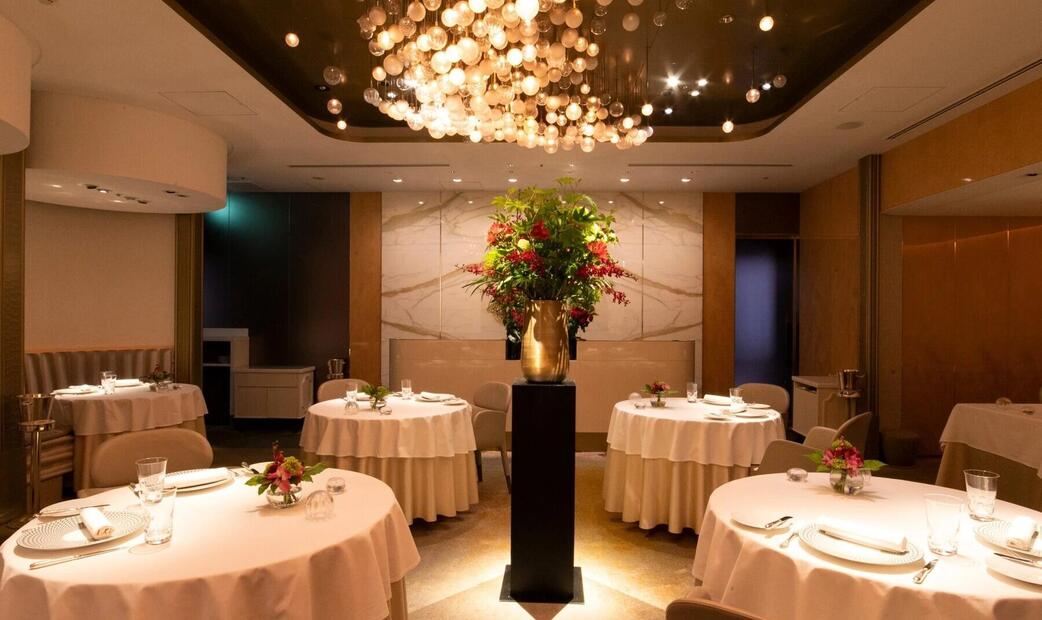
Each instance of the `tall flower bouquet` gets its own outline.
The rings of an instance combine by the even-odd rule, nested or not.
[[[475,276],[466,286],[488,300],[488,309],[500,319],[510,332],[524,330],[526,306],[530,300],[552,300],[562,302],[568,314],[569,332],[585,330],[596,315],[595,306],[605,294],[615,303],[624,305],[630,303],[624,293],[614,287],[617,278],[636,278],[609,255],[609,246],[618,244],[613,215],[601,212],[591,197],[576,190],[577,181],[570,178],[560,178],[557,187],[514,189],[493,199],[492,204],[496,207],[487,236],[487,249],[482,262],[463,265],[462,269]]]

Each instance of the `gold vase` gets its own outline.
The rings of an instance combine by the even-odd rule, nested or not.
[[[525,325],[521,345],[521,360],[523,376],[529,381],[536,383],[560,383],[567,377],[569,358],[567,323],[567,316],[561,301],[543,300],[534,300],[527,303],[525,315]]]

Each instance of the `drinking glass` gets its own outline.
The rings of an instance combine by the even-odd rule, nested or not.
[[[961,498],[949,495],[932,493],[924,495],[928,530],[928,544],[930,551],[938,555],[945,556],[954,555],[958,549],[958,539],[964,502]]]
[[[964,473],[969,509],[969,514],[972,519],[980,521],[991,521],[995,506],[999,474],[985,470],[967,469]]]
[[[145,533],[145,543],[153,545],[166,543],[172,538],[173,528],[174,505],[177,491],[176,486],[153,494],[145,493],[141,495],[141,503],[148,516],[148,523]]]
[[[140,494],[144,496],[153,496],[162,492],[164,487],[167,462],[166,457],[148,457],[136,461]]]
[[[736,387],[732,387],[729,391],[732,405],[744,405],[744,389]]]
[[[687,402],[696,402],[698,397],[698,387],[697,383],[693,382],[688,382],[686,388]]]
[[[349,401],[357,401],[358,390],[359,386],[357,380],[348,380],[346,384],[346,388],[345,399]]]
[[[101,384],[104,394],[113,394],[115,390],[116,381],[118,377],[117,373],[113,371],[103,371],[101,374]]]
[[[401,383],[401,392],[402,398],[406,399],[410,399],[412,396],[412,383],[410,379],[403,379]]]

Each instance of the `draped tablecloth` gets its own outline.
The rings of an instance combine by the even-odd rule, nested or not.
[[[730,418],[724,421],[707,419],[706,413],[721,413],[726,408],[700,403],[689,403],[683,398],[667,398],[667,408],[636,408],[633,400],[616,403],[609,423],[607,460],[603,490],[606,511],[620,513],[624,522],[637,522],[644,530],[666,523],[670,532],[679,533],[686,527],[699,531],[710,494],[720,485],[749,475],[752,466],[757,464],[771,441],[784,438],[784,424],[779,414],[772,410],[761,410],[767,417],[756,419]]]
[[[972,620],[976,619],[1017,620],[1042,617],[1042,587],[1020,582],[990,571],[983,562],[994,550],[976,539],[972,527],[977,523],[963,516],[958,555],[943,558],[922,585],[913,584],[912,577],[923,563],[894,567],[876,567],[832,558],[804,546],[798,538],[785,549],[778,547],[789,530],[769,534],[735,525],[730,516],[742,510],[770,508],[771,514],[794,516],[802,525],[824,515],[905,534],[911,542],[925,551],[927,529],[923,494],[940,492],[964,497],[964,494],[933,486],[874,476],[863,494],[852,498],[834,493],[827,485],[827,474],[812,474],[804,483],[788,482],[784,474],[756,476],[726,484],[712,494],[698,543],[692,572],[710,599],[774,620],[800,620],[828,614],[865,620]],[[1042,521],[1042,513],[999,501],[995,517],[1008,520],[1024,514]]]
[[[953,408],[939,441],[944,448],[936,484],[962,490],[965,485],[963,473],[964,469],[986,469],[1000,474],[998,497],[1002,499],[1042,511],[1042,404],[958,404]]]
[[[6,620],[117,618],[125,620],[181,620],[185,618],[330,619],[372,620],[404,618],[404,576],[419,563],[419,555],[403,515],[390,489],[378,480],[352,472],[330,469],[303,486],[304,495],[324,487],[327,479],[336,475],[346,479],[346,493],[334,497],[335,515],[327,520],[306,520],[303,505],[281,510],[266,507],[266,500],[240,478],[224,486],[176,497],[173,540],[163,546],[144,545],[142,535],[92,548],[96,549],[129,544],[131,548],[33,571],[27,569],[33,560],[66,555],[70,552],[38,552],[16,547],[17,533],[0,546],[0,616]],[[123,488],[78,501],[85,505],[107,501],[117,508],[138,505],[131,492]]]
[[[348,415],[343,398],[317,403],[311,406],[305,419],[300,441],[304,459],[310,463],[322,461],[329,465],[360,472],[379,478],[392,488],[408,521],[420,518],[433,523],[439,515],[454,516],[478,501],[476,466],[472,454],[476,447],[469,404],[449,405],[388,397],[387,402],[392,411],[391,415],[380,415],[363,402],[357,413]]]
[[[114,394],[106,395],[101,392],[85,395],[62,395],[54,397],[51,415],[58,425],[72,427],[75,438],[74,469],[74,489],[79,490],[91,487],[90,466],[93,453],[105,440],[117,434],[167,427],[182,427],[206,435],[204,416],[208,411],[200,388],[190,384],[176,384],[177,389],[154,392],[144,385],[117,389]]]

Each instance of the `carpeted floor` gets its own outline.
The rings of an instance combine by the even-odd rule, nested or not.
[[[585,603],[572,605],[524,604],[498,601],[504,569],[509,560],[509,521],[510,501],[498,455],[489,452],[483,460],[484,481],[479,484],[480,502],[467,513],[433,523],[418,521],[411,528],[422,559],[420,565],[407,576],[408,605],[411,620],[534,619],[538,620],[584,618],[632,620],[663,618],[666,605],[690,589],[692,579],[690,574],[697,538],[690,530],[680,535],[669,534],[663,526],[647,532],[604,511],[601,494],[605,458],[602,453],[577,453],[576,458],[576,564],[582,568]],[[300,423],[256,424],[237,428],[215,427],[208,430],[218,465],[267,460],[271,442],[278,440],[290,454],[298,449]],[[923,482],[934,482],[938,459],[923,459],[913,468],[888,467],[882,475]]]

